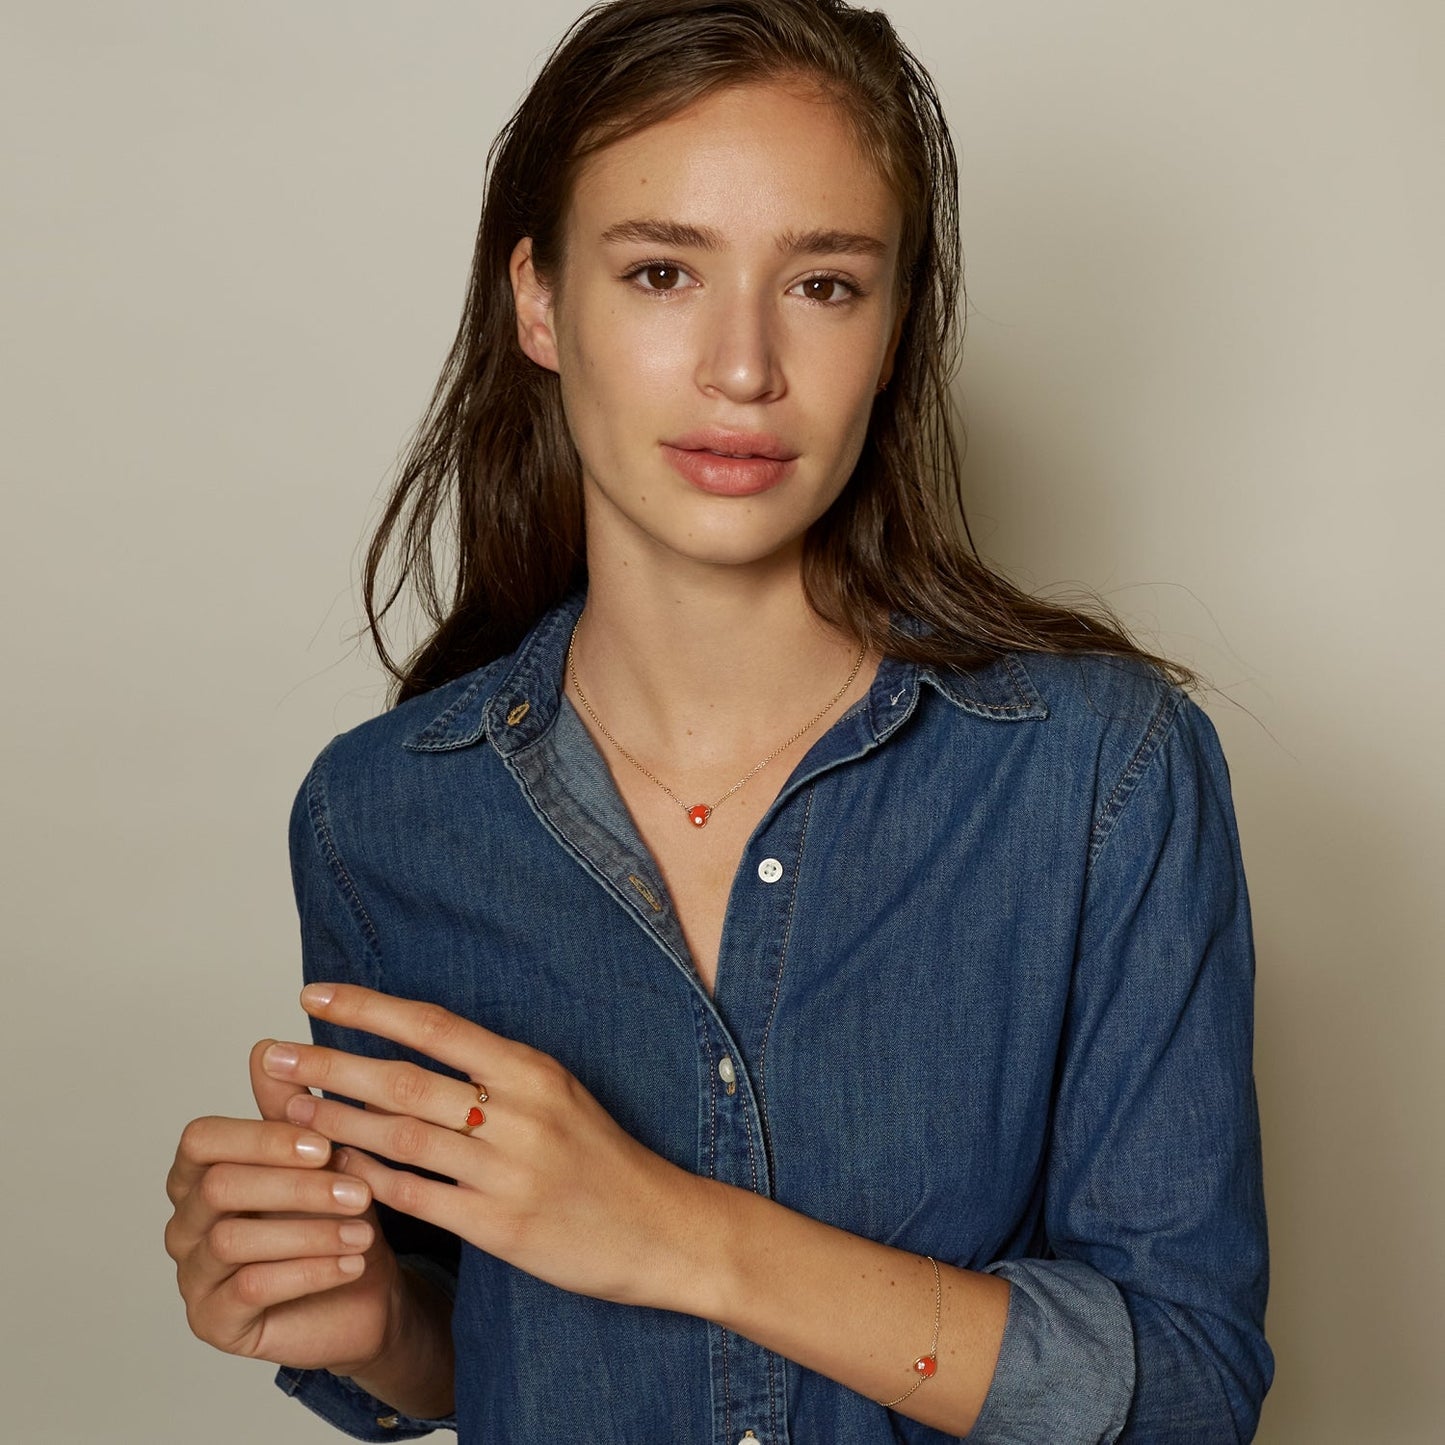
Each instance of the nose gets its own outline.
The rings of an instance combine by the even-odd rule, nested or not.
[[[786,391],[779,351],[778,323],[764,299],[733,294],[718,300],[707,317],[700,343],[696,380],[700,390],[738,403],[774,400]]]

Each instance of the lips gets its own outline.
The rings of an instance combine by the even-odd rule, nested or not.
[[[799,452],[784,443],[780,438],[770,434],[750,433],[709,427],[667,440],[663,445],[680,451],[710,453],[725,459],[758,459],[785,462],[795,459]]]
[[[706,446],[695,445],[700,439],[696,433],[674,443],[663,443],[661,449],[664,457],[676,472],[697,490],[714,496],[737,497],[757,494],[776,486],[795,469],[796,457],[775,438],[730,436],[723,447],[716,437],[707,439],[715,444]],[[685,447],[680,442],[695,443]]]

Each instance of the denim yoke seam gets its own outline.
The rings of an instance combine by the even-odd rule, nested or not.
[[[329,821],[329,798],[324,774],[329,767],[333,740],[313,768],[308,789],[308,817],[319,849],[331,872],[334,885],[347,903],[348,910],[368,946],[379,976],[381,959],[381,951],[378,934],[336,845]]]
[[[768,1015],[760,1045],[758,1070],[760,1127],[771,1186],[775,1195],[777,1183],[776,1161],[772,1153],[768,1120],[766,1081],[766,1060],[768,1043],[778,1007],[783,973],[786,965],[796,907],[799,877],[816,784],[809,786],[800,830],[783,934]],[[776,1376],[776,1352],[768,1351],[768,1383],[770,1420],[776,1415],[778,1406],[778,1386]]]
[[[1101,851],[1113,833],[1116,825],[1146,768],[1155,757],[1178,712],[1184,695],[1176,688],[1170,687],[1165,693],[1149,722],[1144,734],[1098,814],[1092,827],[1086,865],[1091,872]]]

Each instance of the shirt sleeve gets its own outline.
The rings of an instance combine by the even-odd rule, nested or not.
[[[323,752],[297,794],[290,821],[291,868],[300,924],[304,981],[347,982],[382,988],[380,948],[371,922],[336,847],[328,815],[325,768],[329,753]],[[303,1370],[281,1367],[275,1384],[349,1436],[369,1442],[417,1438],[440,1428],[456,1430],[455,1416],[421,1419],[404,1414],[347,1379],[323,1370]],[[382,1230],[402,1265],[436,1284],[450,1299],[455,1297],[459,1245],[454,1235],[377,1203],[377,1217]],[[376,1057],[398,1057],[398,1047],[376,1036],[338,1028],[321,1020],[311,1019],[312,1036],[316,1043]]]
[[[1169,688],[1094,822],[1085,901],[1062,1045],[1045,1189],[1046,1257],[998,1262],[986,1270],[1010,1280],[1011,1298],[1000,1358],[970,1445],[1123,1441],[1152,1445],[1221,1445],[1252,1440],[1274,1363],[1262,1330],[1268,1275],[1259,1127],[1252,1069],[1254,955],[1250,914],[1226,766],[1212,724],[1196,704]]]

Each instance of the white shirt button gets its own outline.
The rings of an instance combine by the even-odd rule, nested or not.
[[[758,866],[758,876],[764,882],[770,884],[777,882],[782,877],[783,869],[781,863],[775,858],[770,857],[762,860]]]
[[[721,1060],[718,1066],[719,1075],[726,1085],[735,1085],[736,1075],[735,1067],[730,1057],[725,1055]]]
[[[759,1445],[758,1439],[752,1430],[748,1429],[742,1437],[738,1440],[737,1445],[749,1445],[749,1441],[754,1445]]]

